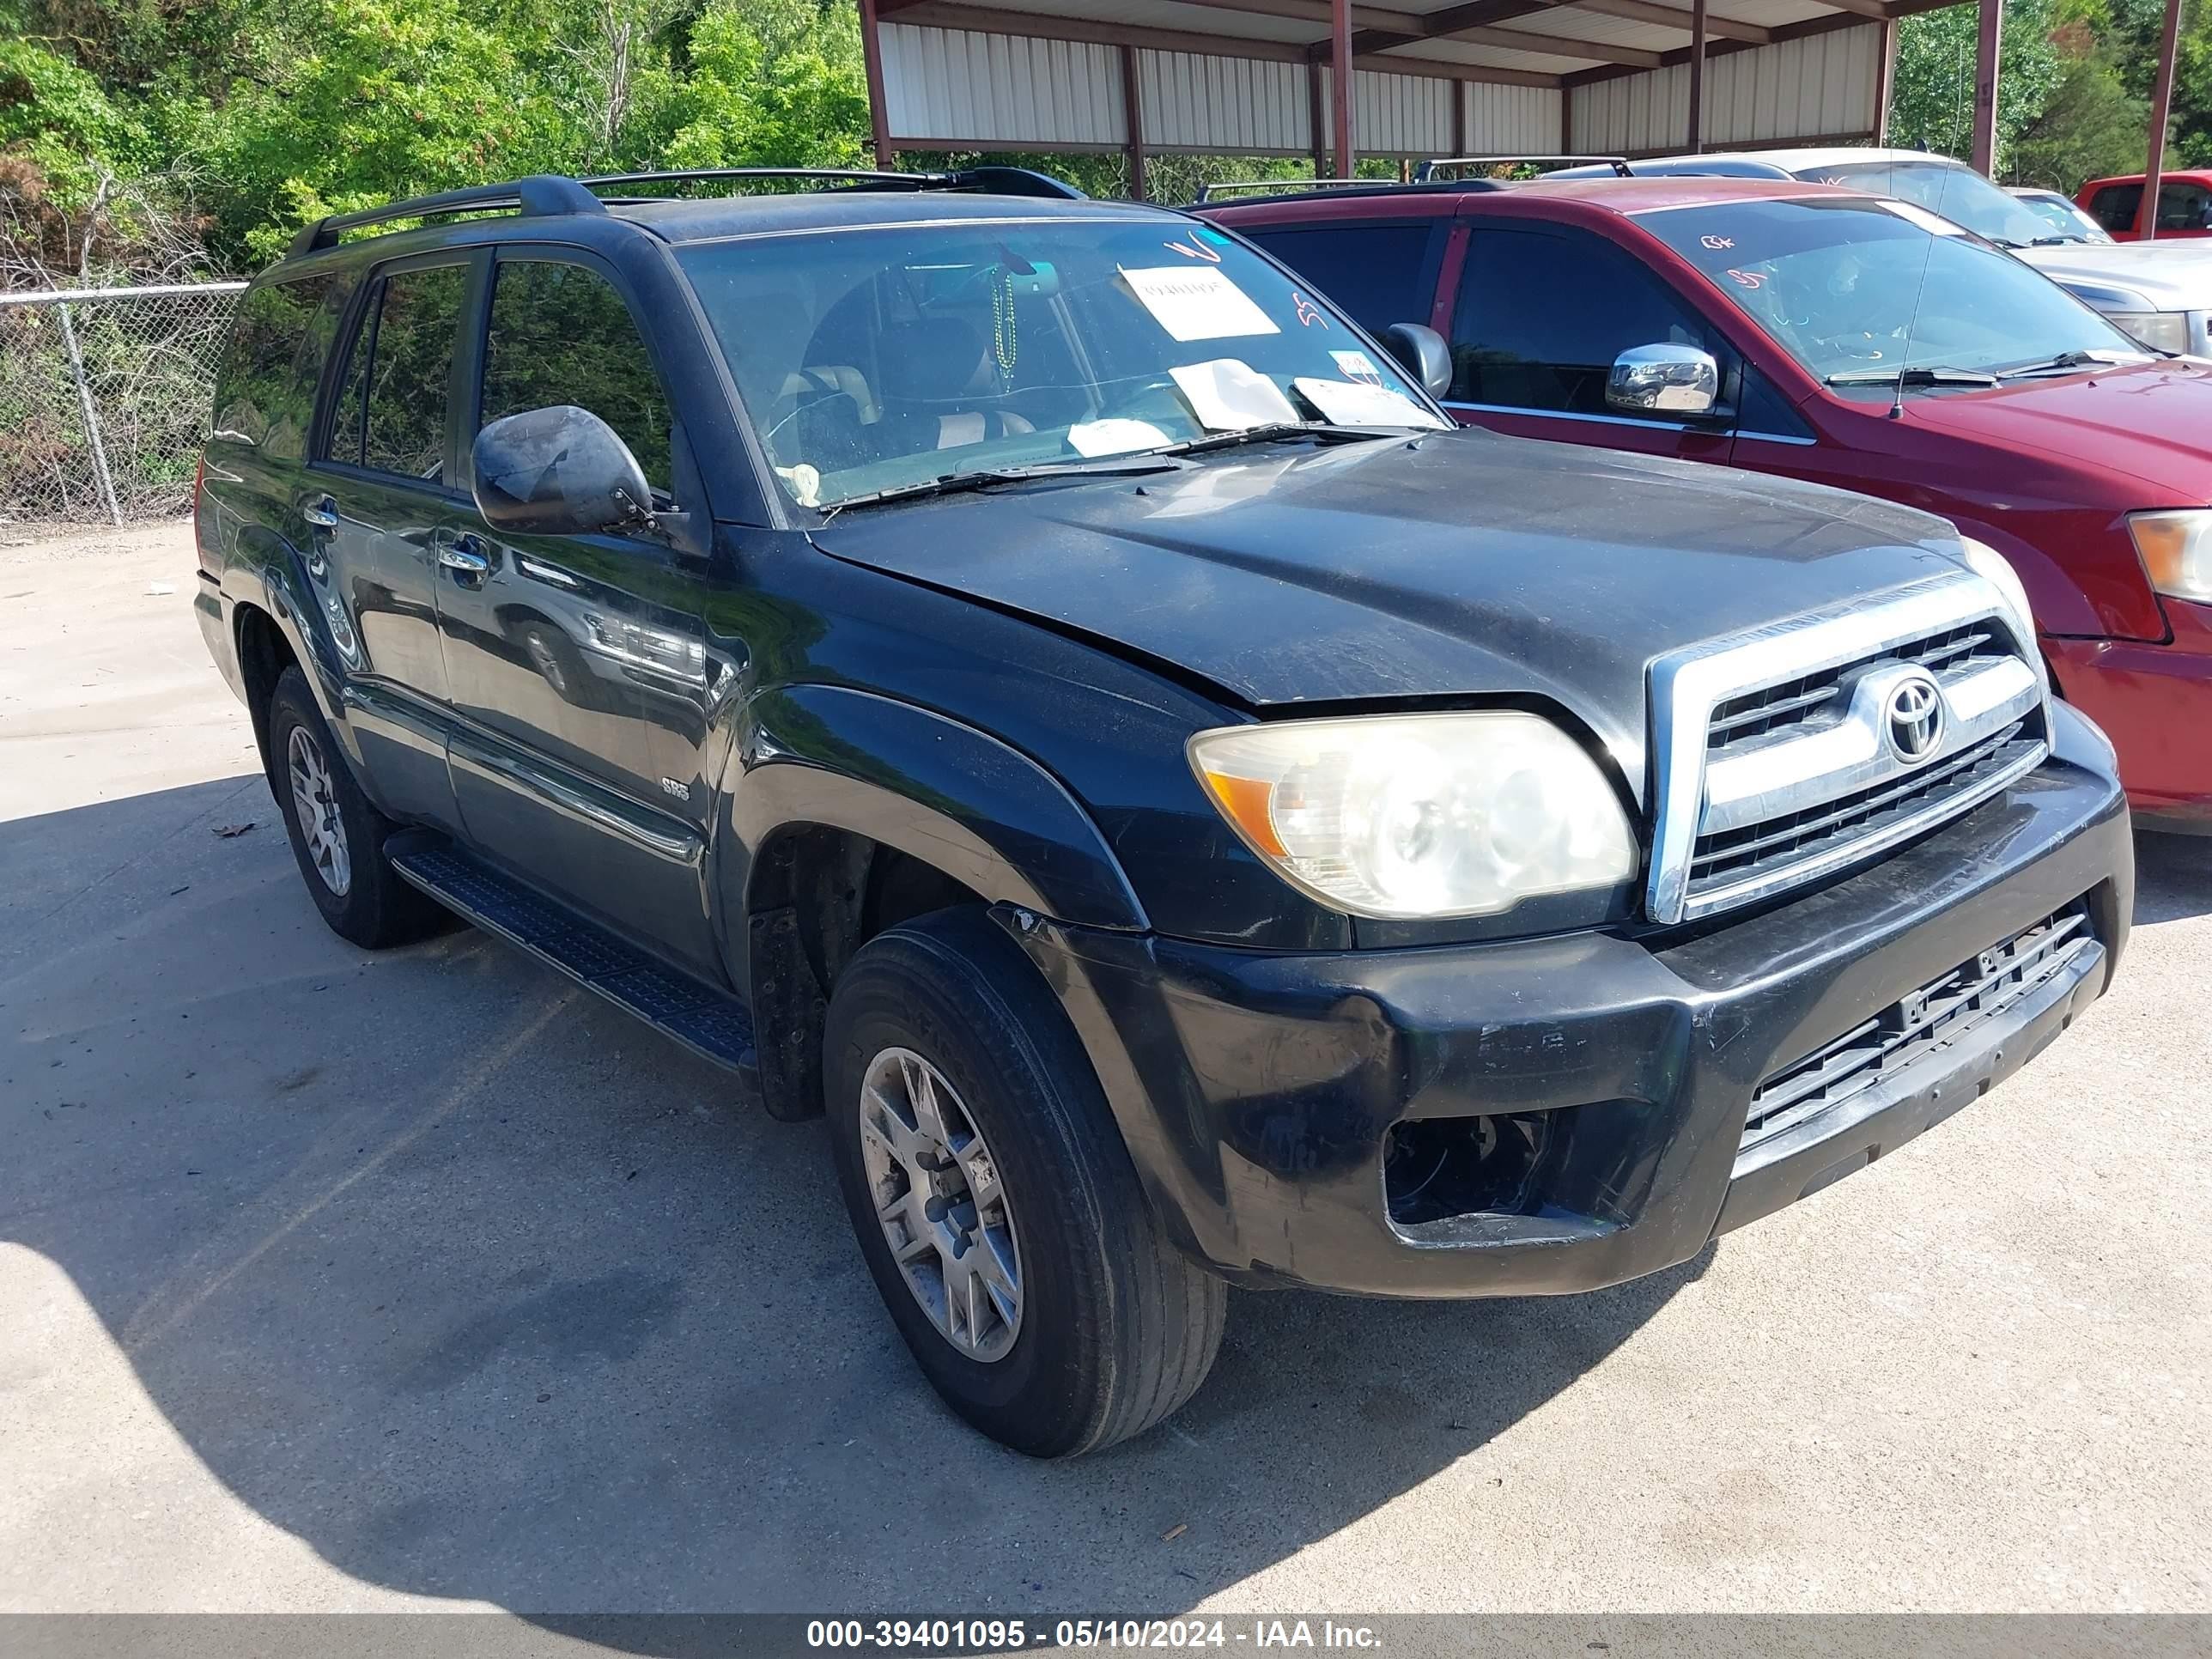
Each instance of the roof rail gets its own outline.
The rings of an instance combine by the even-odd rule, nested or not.
[[[1362,179],[1322,178],[1310,179],[1269,179],[1216,182],[1201,184],[1194,204],[1205,204],[1228,192],[1255,191],[1288,195],[1300,191],[1370,190],[1380,187],[1399,188],[1396,180]]]
[[[1069,183],[1026,168],[985,165],[963,169],[936,172],[902,172],[853,169],[784,167],[747,167],[659,171],[586,177],[577,182],[592,190],[619,185],[728,180],[804,180],[863,190],[976,190],[991,193],[1063,199],[1085,199],[1085,193]]]
[[[1439,169],[1478,166],[1577,166],[1596,165],[1609,166],[1619,177],[1633,177],[1627,158],[1619,155],[1498,155],[1431,158],[1419,163],[1414,176],[1417,182],[1435,182]]]
[[[575,179],[558,175],[535,175],[511,182],[473,186],[403,200],[380,208],[327,216],[307,224],[296,236],[289,252],[297,256],[336,245],[342,231],[402,219],[423,218],[506,208],[517,210],[523,216],[542,216],[573,213],[605,213],[605,205]]]
[[[860,190],[963,190],[1054,199],[1088,199],[1078,187],[1039,172],[1014,167],[984,165],[955,171],[909,173],[839,169],[768,167],[656,171],[576,178],[547,174],[409,198],[382,207],[324,216],[302,228],[289,249],[293,257],[335,246],[344,230],[395,221],[509,209],[526,217],[606,213],[606,203],[594,191],[612,186],[721,180],[807,180]]]

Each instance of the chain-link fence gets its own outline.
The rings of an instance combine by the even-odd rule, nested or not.
[[[209,417],[216,370],[243,283],[0,295],[0,525],[123,523],[179,513],[187,508],[198,458]]]

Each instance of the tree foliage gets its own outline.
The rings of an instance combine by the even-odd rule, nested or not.
[[[2090,178],[2140,171],[2146,163],[2151,92],[2165,15],[2165,0],[2007,0],[1998,113],[1998,173],[2004,179],[2073,191]],[[1970,151],[1978,8],[1961,4],[1911,17],[1900,26],[1892,132],[1895,142],[1964,157]],[[2212,166],[2212,3],[2185,0],[2167,166]]]
[[[526,172],[866,162],[868,123],[856,10],[850,0],[0,0],[0,284],[49,280],[54,272],[144,275],[252,269],[278,253],[301,223],[319,214]],[[2069,189],[2088,174],[2137,168],[2164,0],[2006,0],[2007,41],[1999,109],[2001,173]],[[1893,132],[1896,142],[1965,155],[1970,143],[1977,8],[1963,4],[1911,17],[1901,26]],[[2212,163],[2212,0],[2188,0],[2169,164]],[[1304,173],[1300,161],[1155,156],[1158,178]],[[1058,155],[1037,162],[1108,194],[1122,187],[1121,158]]]
[[[865,159],[868,120],[855,8],[842,0],[0,0],[0,226],[18,276],[96,246],[95,267],[133,267],[152,219],[189,228],[222,269],[248,270],[277,255],[300,225],[314,216],[537,170],[586,173],[678,167],[858,163]],[[133,191],[143,204],[134,222],[118,216]]]

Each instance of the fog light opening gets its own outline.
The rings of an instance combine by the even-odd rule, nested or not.
[[[1551,1142],[1551,1113],[1406,1121],[1393,1126],[1386,1138],[1383,1166],[1386,1198],[1391,1221],[1404,1227],[1468,1214],[1533,1215],[1540,1211],[1538,1177]]]

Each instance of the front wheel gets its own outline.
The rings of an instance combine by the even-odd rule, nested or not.
[[[1190,1261],[1162,1235],[1082,1046],[1032,968],[981,911],[963,908],[888,930],[861,948],[838,981],[829,1012],[824,1077],[840,1184],[864,1255],[893,1320],[932,1385],[972,1425],[1012,1448],[1038,1456],[1076,1455],[1139,1434],[1180,1407],[1201,1383],[1218,1351],[1225,1314],[1225,1285]]]

